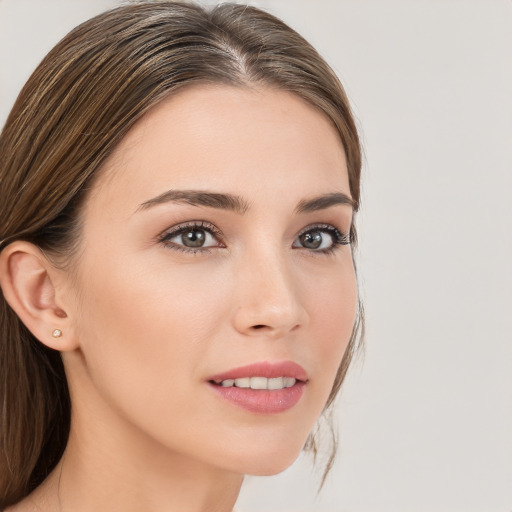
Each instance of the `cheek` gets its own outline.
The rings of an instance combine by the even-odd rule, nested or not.
[[[208,354],[209,341],[219,327],[219,318],[225,315],[218,285],[213,279],[208,280],[198,272],[174,271],[164,271],[170,266],[154,265],[120,265],[95,271],[81,284],[84,291],[78,332],[88,372],[93,383],[104,397],[123,405],[134,416],[149,415],[153,411],[174,407],[186,408],[191,406],[180,392],[180,387],[186,387],[188,382],[199,379]]]
[[[200,381],[211,361],[218,361],[226,347],[222,342],[233,337],[231,319],[238,283],[229,267],[215,271],[209,265],[177,268],[159,261],[148,263],[110,258],[113,264],[91,269],[87,278],[82,280],[83,294],[79,331],[88,373],[95,394],[121,417],[163,445],[178,450],[194,450],[217,461],[221,459],[245,472],[267,474],[276,472],[276,458],[287,465],[297,456],[312,426],[324,408],[353,326],[357,298],[355,278],[352,263],[318,271],[318,260],[300,260],[300,266],[294,267],[295,292],[309,315],[301,336],[288,340],[290,357],[306,364],[311,375],[311,387],[300,407],[281,419],[255,424],[239,412],[230,413],[222,406],[215,406]],[[228,346],[242,351],[243,345]]]
[[[323,392],[329,392],[351,336],[356,316],[357,306],[357,283],[353,267],[350,263],[343,271],[335,272],[316,286],[309,282],[308,289],[311,291],[308,298],[311,324],[311,331],[314,341],[311,347],[315,354],[315,360],[318,364],[317,373],[322,376],[323,386]]]

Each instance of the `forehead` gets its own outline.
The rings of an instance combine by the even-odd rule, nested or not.
[[[185,89],[163,101],[142,118],[121,142],[108,162],[93,194],[109,202],[122,198],[124,203],[138,204],[168,189],[200,189],[217,190],[245,196],[288,192],[303,196],[320,194],[334,190],[349,193],[348,175],[344,150],[338,134],[326,116],[299,97],[289,92],[268,88],[247,88],[213,85],[199,85]]]

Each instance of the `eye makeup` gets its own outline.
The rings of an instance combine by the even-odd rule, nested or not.
[[[203,220],[199,221],[190,221],[179,224],[167,230],[159,236],[158,241],[166,247],[181,252],[193,254],[201,253],[205,254],[209,253],[213,249],[226,247],[222,241],[224,237],[220,229],[211,223]],[[217,243],[211,244],[212,241]]]
[[[158,241],[166,247],[181,252],[193,254],[201,253],[208,254],[214,249],[226,248],[222,231],[213,224],[203,220],[181,223],[167,230],[158,237]],[[350,235],[341,231],[331,224],[320,223],[309,225],[302,229],[294,239],[292,248],[301,249],[318,254],[328,254],[332,253],[341,246],[350,244]]]
[[[344,233],[334,226],[330,224],[320,223],[305,227],[297,236],[292,247],[308,249],[314,253],[327,254],[331,254],[341,246],[351,244],[350,234]],[[331,241],[331,243],[327,245],[322,234],[327,234]],[[296,245],[296,241],[299,241],[300,245]]]

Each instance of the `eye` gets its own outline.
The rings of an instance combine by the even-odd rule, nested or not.
[[[202,222],[195,222],[177,226],[167,231],[161,236],[160,240],[164,245],[177,250],[195,252],[203,250],[205,251],[213,247],[224,247],[220,240],[220,231],[212,225]]]
[[[308,227],[297,236],[292,246],[296,248],[303,248],[318,252],[329,252],[336,249],[340,245],[348,245],[350,242],[349,236],[344,234],[332,225],[318,225],[316,226]]]

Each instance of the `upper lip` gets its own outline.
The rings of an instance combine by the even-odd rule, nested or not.
[[[221,373],[212,376],[207,380],[219,383],[225,380],[249,377],[264,377],[268,378],[287,377],[294,378],[299,381],[308,381],[308,376],[306,370],[298,364],[292,361],[283,361],[281,362],[259,362],[231,369]]]

